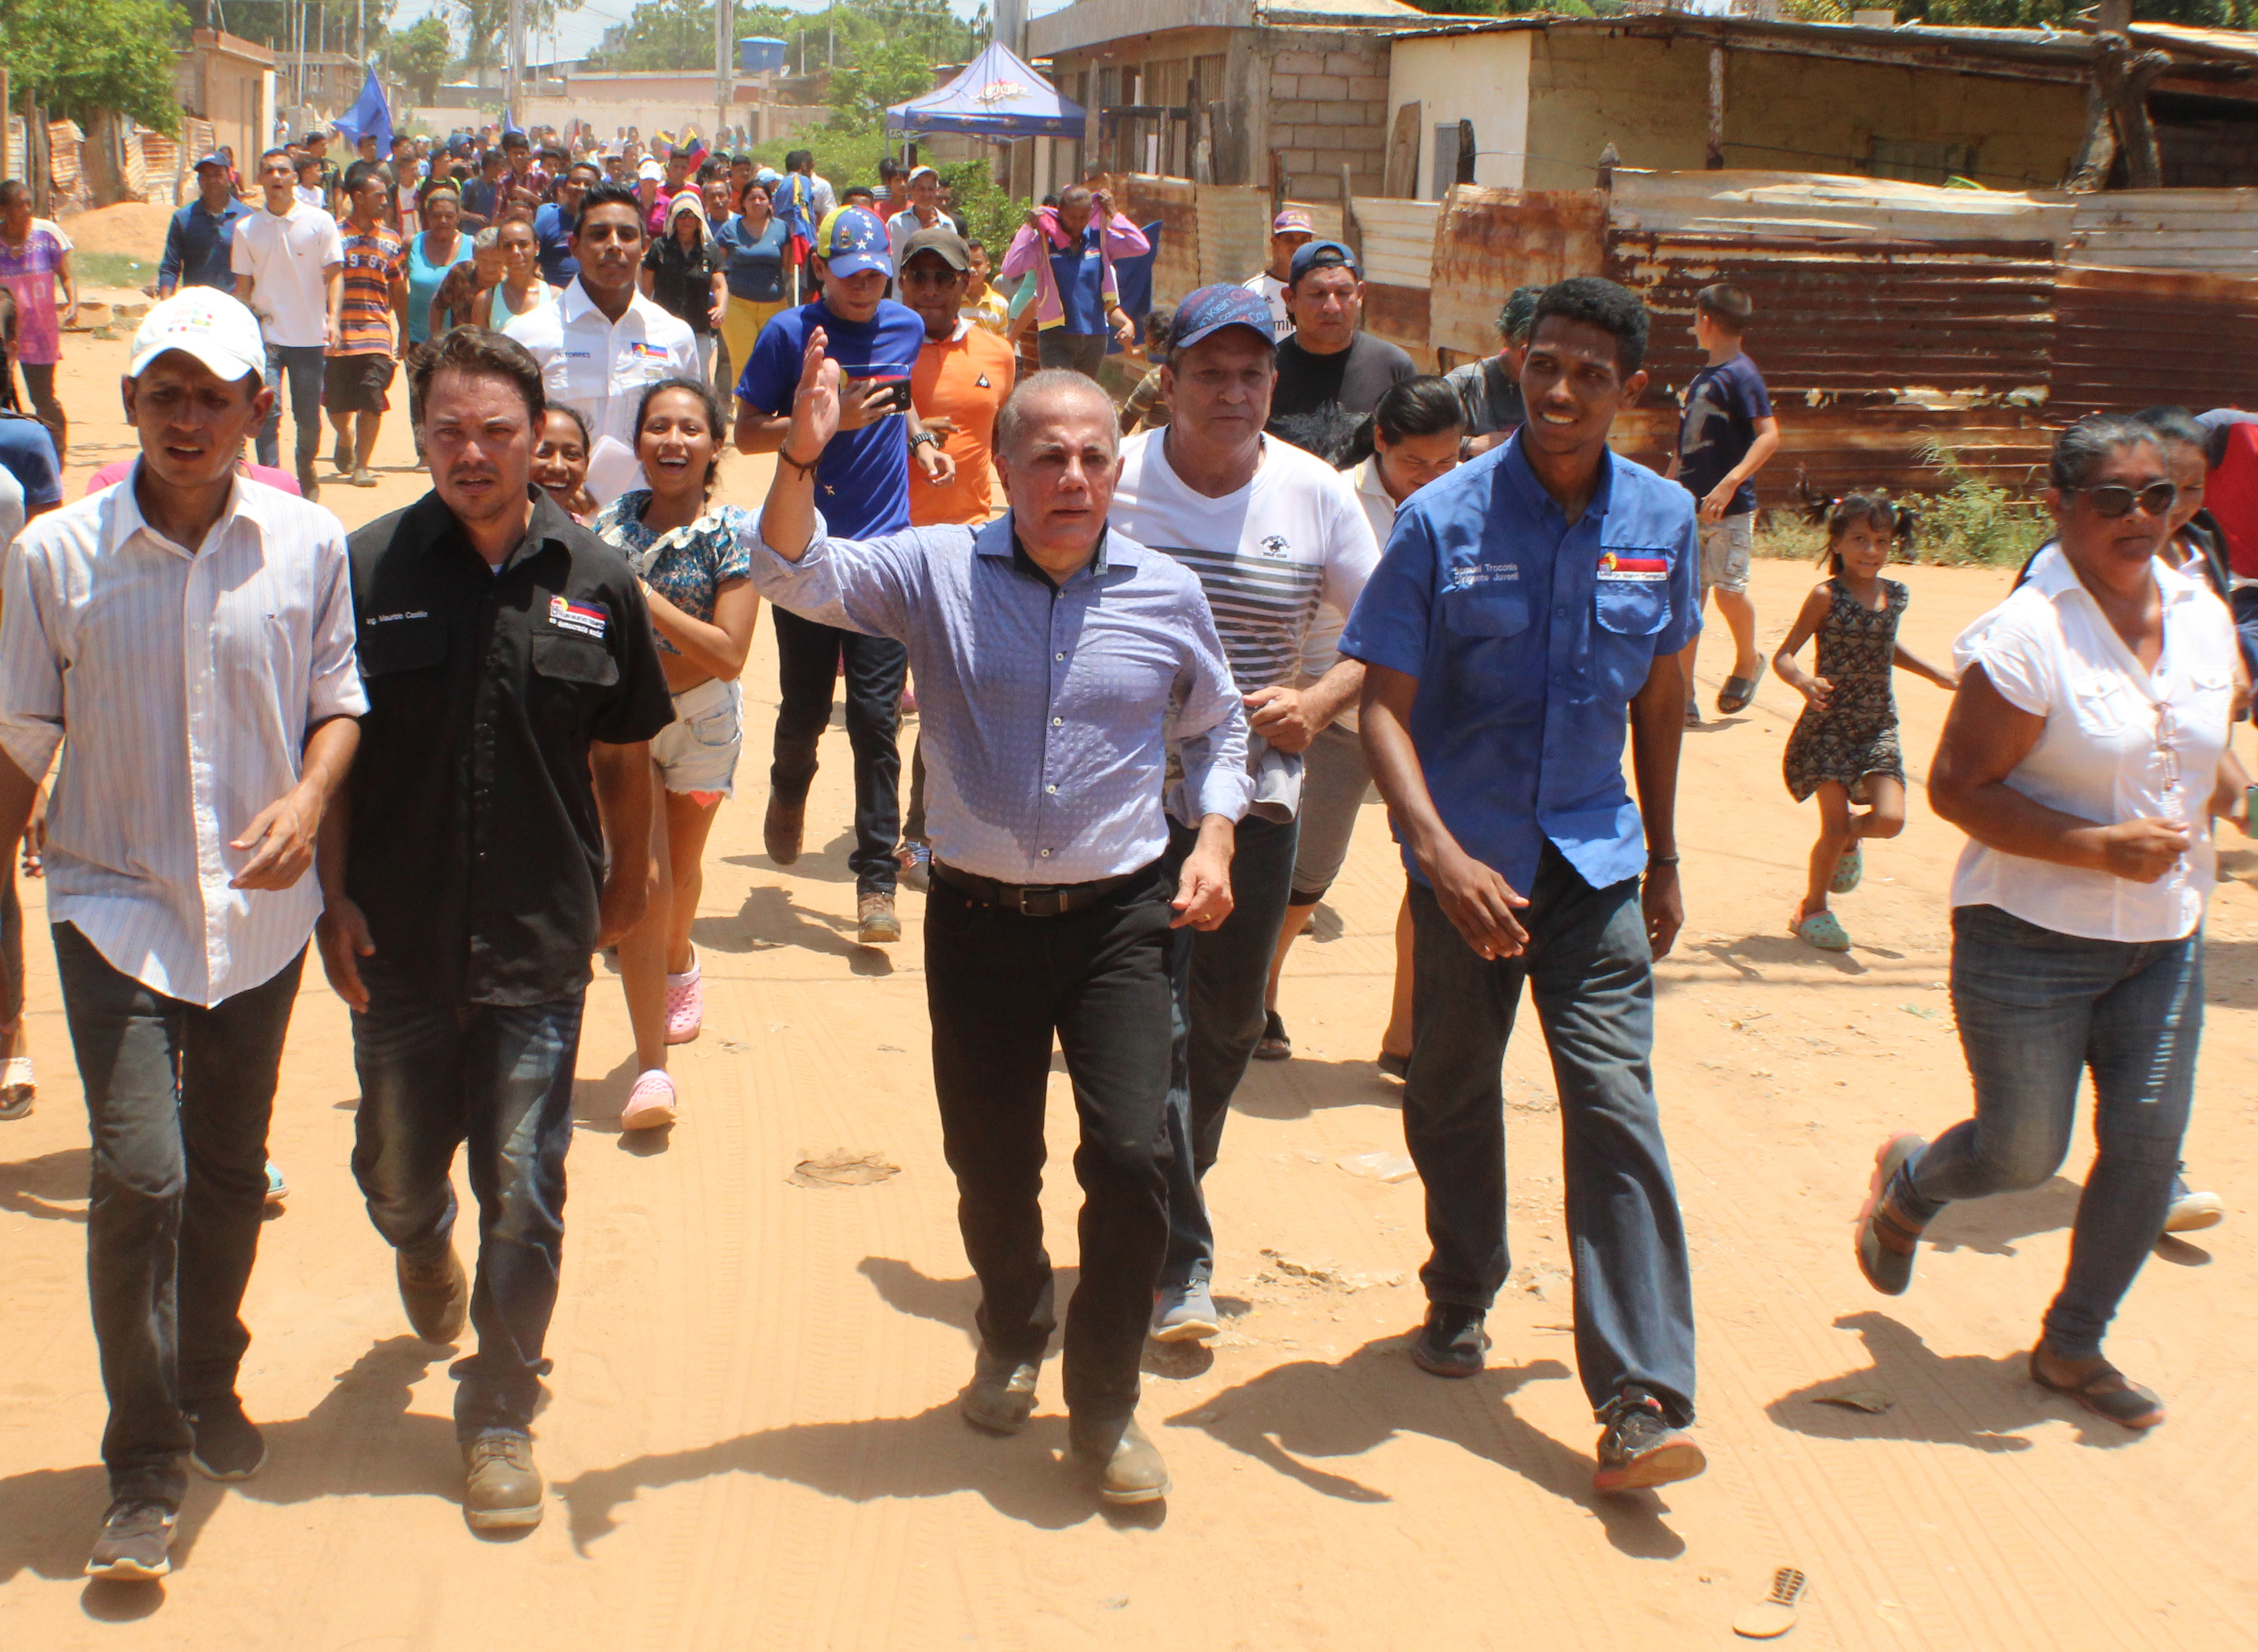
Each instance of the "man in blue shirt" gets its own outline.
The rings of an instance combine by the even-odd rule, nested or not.
[[[62,502],[60,472],[52,436],[45,425],[32,416],[0,410],[0,467],[11,474],[22,490],[26,521],[58,507]]]
[[[1610,281],[1580,276],[1551,287],[1538,302],[1520,378],[1529,420],[1508,443],[1424,488],[1406,503],[1339,646],[1367,666],[1361,739],[1409,870],[1415,939],[1414,1045],[1404,1095],[1406,1142],[1424,1183],[1431,1254],[1421,1274],[1431,1306],[1412,1358],[1437,1376],[1472,1376],[1484,1366],[1484,1315],[1509,1271],[1501,1067],[1524,980],[1530,984],[1552,1059],[1562,1117],[1578,1366],[1602,1433],[1594,1487],[1605,1492],[1687,1478],[1707,1466],[1694,1440],[1694,1336],[1686,1251],[1651,1082],[1652,959],[1667,954],[1682,921],[1673,812],[1685,692],[1677,653],[1698,627],[1698,543],[1691,496],[1606,446],[1611,419],[1642,393],[1648,316],[1638,299]],[[1638,802],[1626,789],[1621,756],[1628,722]]]
[[[821,290],[818,301],[778,316],[763,329],[737,386],[736,445],[744,452],[779,452],[810,339],[820,332],[842,377],[841,430],[822,450],[814,474],[817,500],[834,535],[865,540],[907,528],[911,453],[931,482],[946,483],[955,466],[909,406],[909,380],[925,337],[924,323],[911,308],[883,297],[893,273],[884,223],[871,213],[848,208],[834,215],[810,263]],[[856,880],[859,939],[865,945],[891,944],[901,936],[894,905],[899,821],[898,728],[907,656],[899,642],[809,620],[782,609],[775,615],[781,688],[763,842],[778,865],[793,864],[801,852],[806,794],[818,768],[817,746],[828,720],[839,661],[845,656],[846,725],[855,763],[856,845],[849,860]]]
[[[838,536],[817,511],[824,449],[841,420],[840,374],[812,337],[753,554],[753,580],[785,612],[901,638],[914,653],[924,710],[934,857],[926,928],[926,975],[945,1155],[959,1182],[959,1225],[981,1286],[980,1351],[959,1408],[976,1428],[1011,1435],[1026,1423],[1055,1316],[1040,1203],[1046,1090],[1054,1039],[1063,1051],[1080,1119],[1080,1276],[1067,1315],[1064,1367],[1070,1455],[1108,1504],[1154,1503],[1169,1490],[1161,1456],[1134,1422],[1143,1331],[1168,1237],[1161,1144],[1171,1064],[1170,930],[1211,931],[1230,914],[1233,826],[1252,800],[1246,715],[1198,579],[1173,558],[1107,528],[1119,443],[1112,403],[1089,379],[1054,370],[1022,382],[998,415],[994,457],[1012,513],[985,527],[929,526],[858,542]],[[1197,823],[1197,842],[1170,876],[1168,808]],[[1181,756],[1181,782],[1167,781],[1171,739]]]
[[[178,209],[170,220],[158,276],[158,297],[169,297],[182,286],[209,286],[231,294],[236,284],[231,264],[233,225],[251,210],[234,193],[227,158],[214,152],[201,159],[195,167],[200,198]]]
[[[573,165],[557,182],[555,200],[537,209],[533,225],[538,245],[538,256],[543,280],[553,287],[566,287],[579,273],[579,266],[571,250],[571,238],[577,223],[580,202],[589,188],[600,180],[600,172],[593,161],[583,160]]]

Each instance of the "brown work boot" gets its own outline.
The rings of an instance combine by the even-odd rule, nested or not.
[[[534,1461],[530,1439],[525,1434],[492,1428],[481,1432],[465,1446],[466,1478],[464,1504],[466,1522],[475,1530],[502,1530],[529,1528],[539,1524],[543,1512],[543,1482]]]
[[[859,943],[867,946],[889,945],[900,941],[902,932],[895,907],[893,892],[884,889],[862,891],[858,897]]]
[[[806,802],[787,803],[772,790],[763,823],[764,848],[770,858],[778,865],[787,866],[795,862],[801,854]]]
[[[443,1256],[426,1262],[413,1261],[404,1251],[396,1252],[396,1272],[401,1297],[412,1329],[423,1341],[451,1345],[459,1340],[465,1324],[469,1288],[465,1269],[450,1245]]]
[[[1133,1417],[1123,1422],[1100,1424],[1074,1419],[1069,1427],[1070,1457],[1085,1475],[1094,1479],[1100,1500],[1113,1506],[1133,1506],[1159,1501],[1168,1494],[1171,1484],[1162,1457]]]

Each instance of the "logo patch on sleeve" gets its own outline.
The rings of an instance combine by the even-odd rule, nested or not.
[[[1597,576],[1600,579],[1633,583],[1666,583],[1669,569],[1667,557],[1661,554],[1638,550],[1610,550],[1602,554],[1598,564]]]
[[[600,603],[572,601],[560,594],[552,597],[549,611],[550,622],[559,629],[600,640],[604,637],[608,621],[608,610]]]

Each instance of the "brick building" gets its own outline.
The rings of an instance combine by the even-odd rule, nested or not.
[[[1062,180],[1090,171],[1162,173],[1214,183],[1280,185],[1285,195],[1303,200],[1338,200],[1345,165],[1359,194],[1380,191],[1388,131],[1389,55],[1384,35],[1431,19],[1396,0],[1080,0],[1027,24],[1028,56],[1049,58],[1052,83],[1088,111],[1089,124],[1080,144],[1062,141],[1048,174]]]

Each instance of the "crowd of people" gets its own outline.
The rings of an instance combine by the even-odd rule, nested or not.
[[[1059,1316],[1037,1195],[1052,1048],[1062,1050],[1081,1126],[1080,1272],[1062,1343],[1072,1461],[1104,1501],[1165,1496],[1170,1476],[1137,1425],[1147,1341],[1198,1341],[1221,1331],[1208,1173],[1249,1062],[1291,1057],[1276,988],[1294,942],[1341,871],[1368,787],[1401,847],[1405,882],[1380,1067],[1424,1189],[1431,1252],[1409,1360],[1460,1379],[1485,1367],[1486,1318],[1509,1271],[1502,1067],[1525,985],[1559,1090],[1578,1368],[1604,1493],[1701,1473],[1690,1258],[1655,1094],[1653,969],[1684,922],[1676,790],[1713,592],[1736,652],[1715,709],[1729,718],[1760,691],[1748,591],[1757,479],[1781,438],[1746,343],[1749,295],[1702,292],[1677,458],[1666,476],[1609,448],[1615,417],[1646,390],[1651,316],[1635,294],[1590,275],[1502,294],[1495,354],[1438,377],[1365,330],[1359,255],[1292,207],[1278,213],[1267,259],[1144,317],[1123,309],[1118,262],[1149,249],[1104,188],[1077,186],[1028,209],[991,286],[929,167],[835,191],[804,150],[779,173],[682,144],[656,154],[462,136],[338,169],[318,136],[259,158],[257,206],[238,199],[231,157],[201,161],[123,386],[141,453],[65,505],[60,424],[0,416],[0,839],[44,879],[65,1008],[93,1129],[89,1287],[110,1418],[93,1576],[161,1576],[188,1468],[222,1481],[253,1473],[265,1440],[235,1392],[249,1333],[239,1316],[274,1171],[264,1157],[278,1063],[309,941],[351,1015],[359,1098],[352,1163],[412,1328],[434,1344],[476,1334],[455,1406],[468,1523],[522,1529],[542,1518],[532,1426],[560,1280],[572,1089],[598,952],[609,949],[636,1044],[622,1126],[664,1127],[687,1106],[667,1052],[700,1034],[699,959],[691,938],[710,833],[744,741],[742,678],[766,597],[779,663],[763,821],[770,860],[791,866],[805,849],[810,784],[841,683],[852,768],[856,932],[863,945],[901,938],[898,890],[920,890],[940,1130],[980,1292],[979,1347],[961,1407],[977,1428],[1025,1426]],[[1952,1000],[1974,1085],[1973,1117],[1931,1139],[1894,1134],[1878,1152],[1856,1261],[1875,1290],[1907,1289],[1924,1230],[1948,1202],[2029,1187],[2055,1172],[2090,1069],[2099,1152],[2030,1359],[2032,1380],[2130,1429],[2161,1421],[2163,1403],[2104,1355],[2111,1318],[2158,1233],[2217,1221],[2224,1209],[2176,1180],[2201,1027],[2212,821],[2248,826],[2247,780],[2227,747],[2258,626],[2258,420],[2161,410],[2078,420],[2058,436],[2045,506],[2056,528],[2006,599],[1932,664],[1899,641],[1908,587],[1884,572],[1908,517],[1875,494],[1828,501],[1826,578],[1810,592],[1772,664],[1804,707],[1782,778],[1821,820],[1792,932],[1822,949],[1850,945],[1833,911],[1908,800],[1892,676],[1903,668],[1954,696],[1927,794],[1968,835],[1955,878]],[[350,534],[316,501],[322,414],[337,479],[364,486],[397,367],[431,491]],[[66,308],[67,239],[22,219],[20,185],[0,185],[0,270],[28,369]],[[22,1033],[22,918],[11,875],[0,926],[1,1118],[37,1094]],[[725,446],[773,457],[759,500],[719,486]],[[450,1171],[458,1151],[480,1206],[466,1268]],[[275,468],[286,382],[296,424],[295,470]],[[1147,371],[1106,387],[1109,350],[1131,345]],[[905,807],[898,732],[919,720]]]

